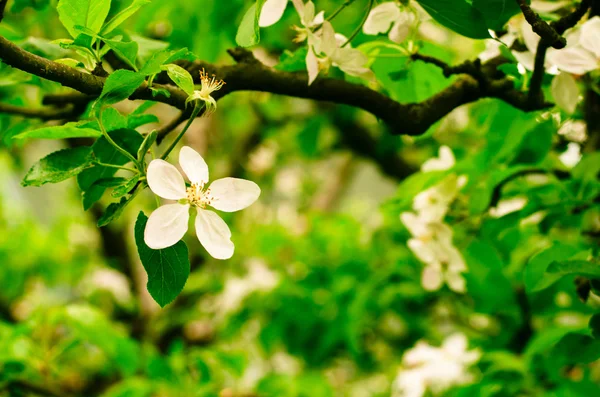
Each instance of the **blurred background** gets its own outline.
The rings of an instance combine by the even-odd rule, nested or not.
[[[583,328],[599,303],[596,295],[583,303],[569,278],[528,300],[523,283],[524,266],[537,252],[561,241],[577,252],[594,247],[594,239],[580,236],[582,224],[597,228],[597,210],[593,215],[569,212],[574,201],[560,180],[520,179],[503,191],[508,198],[526,197],[521,207],[491,216],[488,211],[494,182],[510,167],[555,167],[568,170],[558,157],[586,131],[580,114],[567,118],[557,110],[527,115],[497,100],[483,100],[457,109],[419,138],[393,136],[372,115],[348,107],[262,93],[235,92],[221,100],[213,117],[196,119],[182,142],[200,152],[208,163],[212,179],[233,175],[254,181],[263,189],[260,199],[247,210],[224,216],[232,231],[237,253],[227,262],[209,257],[191,232],[184,238],[190,249],[192,272],[180,297],[162,310],[146,292],[147,276],[137,257],[132,230],[139,210],[149,214],[157,207],[151,191],[145,190],[117,221],[101,229],[95,225],[111,198],[107,197],[84,212],[76,180],[40,187],[22,187],[19,183],[35,160],[74,142],[13,139],[16,134],[44,123],[0,112],[0,395],[111,396],[306,396],[599,396],[600,365],[596,362],[569,362],[569,352],[584,347],[579,341],[556,352],[556,342],[570,331]],[[440,180],[439,173],[419,170],[444,145],[450,147],[456,159],[455,173],[468,176],[468,184],[453,203],[447,220],[468,266],[466,294],[456,293],[445,286],[433,292],[423,287],[422,264],[405,245],[410,236],[399,215],[411,209],[414,196]],[[224,50],[234,47],[237,27],[250,1],[153,1],[128,22],[124,29],[148,48],[160,40],[175,49],[186,47],[201,59],[218,64],[233,63]],[[39,55],[55,59],[66,55],[52,40],[68,37],[49,0],[10,0],[0,34]],[[378,88],[400,102],[422,101],[452,83],[434,65],[381,56],[371,65],[378,78]],[[486,43],[461,37],[429,20],[419,27],[424,52],[453,64],[479,56]],[[42,96],[59,86],[0,64],[0,100],[21,106],[39,106]],[[262,32],[261,43],[253,52],[264,64],[275,65],[284,50],[294,50],[296,15],[290,6],[281,22]],[[349,35],[361,20],[366,2],[358,1],[333,22],[337,31]],[[157,103],[142,111],[157,118],[139,129],[144,132],[162,126],[179,115],[175,109]],[[135,111],[142,103],[128,100],[115,106],[123,115]],[[331,13],[341,1],[318,0],[317,7]],[[113,0],[111,15],[130,2]],[[353,43],[354,47],[373,39],[361,33]],[[419,367],[433,355],[434,365]],[[553,205],[543,216],[530,218]],[[597,168],[594,157],[587,165]]]

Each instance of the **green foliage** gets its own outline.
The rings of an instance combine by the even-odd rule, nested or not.
[[[99,32],[102,27],[111,7],[111,0],[61,0],[57,7],[60,20],[69,33],[74,38],[78,37],[78,32],[75,26],[80,25],[90,29],[94,32]]]
[[[145,78],[143,74],[127,70],[117,70],[108,77],[105,83],[101,94],[96,101],[95,106],[100,107],[113,104],[124,100],[130,97],[140,85],[144,82]]]
[[[99,130],[86,127],[87,123],[75,122],[72,122],[59,126],[42,127],[37,129],[28,130],[14,136],[14,139],[56,139],[79,138],[98,138],[101,134]]]
[[[188,71],[181,67],[175,64],[166,64],[161,67],[162,70],[165,70],[173,82],[189,95],[193,95],[194,91],[194,82],[192,77]]]
[[[49,183],[57,183],[79,174],[87,168],[91,167],[91,157],[92,149],[89,147],[77,147],[56,151],[41,159],[40,161],[33,165],[22,181],[22,186],[40,186]]]
[[[417,0],[430,15],[437,21],[444,26],[464,36],[477,39],[489,38],[488,27],[485,19],[480,9],[465,0]],[[490,5],[486,4],[486,10],[488,10]]]
[[[240,23],[235,39],[237,44],[242,47],[249,47],[258,44],[260,41],[260,37],[259,18],[262,7],[265,0],[256,0],[256,3],[251,6],[245,13]]]
[[[489,29],[496,30],[501,30],[511,17],[521,11],[517,1],[507,0],[473,0],[472,4],[474,8],[481,12]]]
[[[162,307],[166,306],[170,303],[179,295],[186,283],[190,272],[190,264],[188,254],[188,249],[185,243],[181,241],[169,248],[157,250],[150,249],[144,242],[144,232],[148,219],[143,212],[139,213],[135,226],[135,239],[139,255],[142,263],[148,275],[148,282],[147,287],[148,291],[155,301]]]

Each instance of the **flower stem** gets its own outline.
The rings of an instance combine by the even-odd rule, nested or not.
[[[129,171],[134,173],[138,173],[139,171],[136,169],[124,166],[112,164],[105,163],[98,161],[94,161],[94,164],[105,167],[121,169]]]
[[[352,4],[355,0],[346,0],[343,4],[334,11],[330,16],[326,18],[327,21],[331,21],[332,20],[342,11],[348,6]]]
[[[102,134],[109,143],[113,146],[120,152],[129,159],[135,164],[137,165],[137,159],[127,151],[121,147],[111,138],[103,125],[102,120],[102,110],[100,110],[97,120]]]
[[[368,3],[367,9],[363,18],[361,22],[354,31],[348,38],[345,43],[341,45],[342,48],[349,44],[358,34],[367,20],[371,10],[374,4],[374,0],[369,0],[369,5]]]
[[[165,151],[159,159],[165,160],[176,146],[177,144],[182,138],[202,108],[198,101],[195,101],[194,109],[188,121],[185,126],[170,145]]]

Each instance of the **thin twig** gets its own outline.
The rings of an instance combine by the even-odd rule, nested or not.
[[[557,49],[563,49],[566,45],[566,39],[559,34],[553,27],[546,22],[527,4],[527,0],[516,0],[525,18],[532,28],[534,32],[547,42],[550,46]]]
[[[42,120],[58,120],[68,118],[76,114],[74,106],[70,104],[63,108],[31,108],[0,103],[0,113],[4,113],[22,116],[29,118],[36,118]]]

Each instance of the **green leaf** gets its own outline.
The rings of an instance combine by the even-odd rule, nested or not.
[[[107,39],[102,39],[116,54],[130,66],[137,71],[136,60],[138,52],[138,43],[134,41],[126,42],[119,41]]]
[[[485,39],[490,37],[484,18],[481,12],[464,0],[417,0],[418,3],[438,22],[444,26],[464,36],[476,39]]]
[[[237,32],[236,37],[236,43],[242,47],[249,47],[258,44],[260,40],[260,30],[257,16],[260,12],[260,7],[257,7],[258,2],[250,7],[244,15]]]
[[[61,0],[57,7],[59,18],[62,23],[73,38],[77,37],[78,32],[75,28],[76,25],[80,25],[90,29],[95,33],[99,32],[109,12],[111,4],[111,0]]]
[[[147,135],[139,149],[137,153],[137,157],[138,161],[142,159],[150,149],[157,139],[158,133],[155,129]]]
[[[113,177],[109,178],[104,178],[94,182],[94,185],[101,186],[101,187],[110,188],[121,185],[127,181],[127,179],[126,178],[118,177]]]
[[[71,122],[60,126],[56,126],[44,127],[23,132],[14,136],[14,139],[56,139],[79,138],[95,138],[101,136],[101,132],[95,129],[82,127],[82,123],[78,122]]]
[[[568,275],[573,275],[575,274],[590,277],[600,277],[600,263],[592,261],[580,260],[567,260],[565,261],[553,261],[548,267],[547,272],[559,278]]]
[[[62,150],[52,153],[42,159],[32,167],[26,175],[22,182],[22,186],[40,186],[47,183],[57,183],[65,180],[80,173],[91,166],[91,147],[77,147]]]
[[[192,77],[189,72],[185,69],[175,64],[162,65],[161,69],[166,71],[171,80],[179,87],[189,95],[192,95],[194,92],[194,82]]]
[[[143,6],[147,4],[151,3],[151,0],[133,0],[133,2],[127,7],[114,16],[105,24],[100,33],[103,35],[106,35],[111,32],[119,26],[135,13]]]
[[[587,335],[573,332],[567,334],[555,345],[550,354],[553,360],[555,360],[562,364],[585,364],[590,363],[600,358],[600,340],[595,339]]]
[[[130,114],[127,118],[127,128],[131,129],[135,129],[143,125],[154,123],[160,122],[157,116],[153,114],[140,114],[136,115]]]
[[[113,221],[119,218],[122,214],[126,206],[131,202],[135,195],[132,195],[128,197],[123,197],[120,201],[115,203],[111,203],[107,208],[103,214],[98,220],[97,225],[98,227],[102,227],[106,226]]]
[[[99,180],[112,177],[117,172],[115,168],[96,165],[92,168],[85,170],[78,176],[77,181],[80,188],[83,192],[83,206],[86,211],[90,206],[101,198],[106,188],[98,186],[94,186],[94,183]],[[106,164],[123,165],[131,161],[118,151],[102,136],[96,141],[92,147],[93,153],[96,160]],[[107,132],[115,142],[135,157],[139,148],[143,141],[143,138],[137,131],[129,129],[120,129]]]
[[[97,107],[113,104],[129,98],[141,84],[145,81],[145,77],[143,74],[123,69],[114,72],[107,78],[100,96],[93,107]]]
[[[197,58],[186,48],[184,48],[176,51],[172,50],[164,50],[154,53],[150,59],[146,63],[140,71],[142,73],[145,75],[152,75],[160,73],[162,71],[161,66],[165,64],[169,64],[175,61],[180,60],[185,60],[192,61]]]
[[[600,339],[600,313],[596,313],[590,318],[589,325],[591,332],[592,336],[596,339]]]
[[[484,18],[488,28],[494,30],[501,30],[511,17],[516,14],[521,12],[519,5],[515,0],[473,0],[473,7],[480,11]]]
[[[140,212],[137,219],[135,227],[135,239],[141,261],[148,275],[148,279],[147,288],[150,294],[159,305],[163,307],[174,300],[184,287],[190,272],[190,265],[187,246],[183,241],[181,241],[169,248],[158,250],[153,250],[146,245],[144,241],[144,232],[148,219],[144,213]]]
[[[116,187],[114,189],[111,195],[111,196],[115,198],[119,198],[126,195],[127,194],[134,188],[139,181],[140,176],[141,175],[137,174],[132,178],[127,180],[123,183]]]
[[[551,247],[533,256],[527,263],[524,273],[524,279],[526,290],[529,292],[535,292],[546,288],[557,280],[556,276],[545,277],[546,272],[550,264],[556,261],[566,260],[577,254],[577,250],[575,247],[557,242]]]

